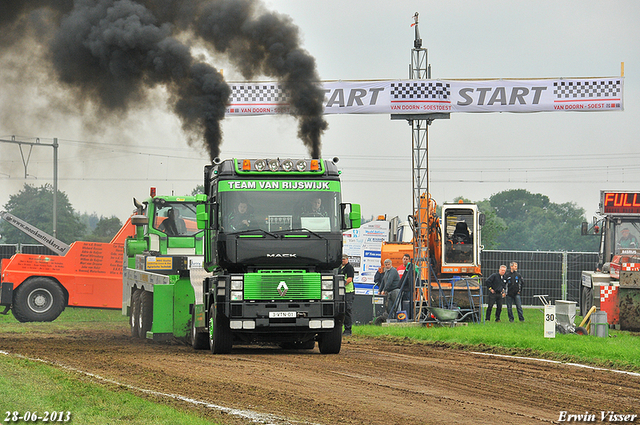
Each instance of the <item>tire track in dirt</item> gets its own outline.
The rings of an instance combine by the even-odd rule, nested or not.
[[[182,396],[215,405],[273,415],[287,420],[323,424],[405,424],[458,423],[462,424],[493,423],[531,424],[557,422],[560,411],[579,414],[612,410],[618,413],[640,413],[640,377],[603,370],[585,369],[564,364],[548,363],[522,358],[492,356],[423,344],[358,337],[345,339],[339,355],[321,355],[317,349],[296,351],[269,347],[234,347],[232,354],[213,356],[207,351],[197,351],[179,343],[153,343],[130,338],[127,328],[105,331],[86,330],[45,335],[1,334],[0,348],[6,351],[59,363],[139,388]],[[249,420],[198,408],[207,416],[233,424],[249,423]],[[169,404],[187,404],[173,399]]]

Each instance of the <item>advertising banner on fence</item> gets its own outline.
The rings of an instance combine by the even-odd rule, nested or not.
[[[582,79],[498,80],[407,80],[385,81],[343,81],[319,83],[325,92],[324,114],[405,114],[507,112],[520,113],[550,111],[623,111],[623,77],[607,78],[602,77]],[[278,82],[248,82],[244,83],[229,83],[232,91],[226,116],[287,114],[291,112],[287,94]]]
[[[374,283],[374,277],[381,264],[381,250],[383,242],[387,242],[389,234],[389,223],[386,221],[373,221],[364,224],[358,229],[353,229],[343,233],[343,253],[349,256],[350,263],[354,266],[356,273],[354,280],[357,294],[361,294],[372,293],[370,289]]]

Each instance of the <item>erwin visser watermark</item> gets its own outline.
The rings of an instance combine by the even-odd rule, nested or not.
[[[559,414],[558,422],[635,422],[638,417],[638,414],[622,414],[611,411],[603,411],[592,413],[586,411],[582,414],[573,414],[566,411],[561,411]]]

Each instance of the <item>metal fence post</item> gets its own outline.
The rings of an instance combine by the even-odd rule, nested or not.
[[[567,251],[563,251],[562,254],[562,300],[567,301],[568,291],[567,267],[568,260],[568,256]]]

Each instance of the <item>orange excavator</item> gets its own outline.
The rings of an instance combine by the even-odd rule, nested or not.
[[[484,223],[484,214],[480,213],[476,204],[460,202],[443,204],[439,216],[437,212],[437,202],[424,194],[420,198],[420,204],[414,214],[408,217],[408,221],[398,225],[395,234],[405,234],[410,233],[414,235],[410,242],[384,242],[381,251],[381,262],[388,258],[399,271],[403,271],[402,256],[408,253],[419,273],[415,283],[414,302],[429,306],[434,305],[446,308],[472,306],[480,302],[473,303],[472,296],[477,296],[480,290],[481,265],[480,261],[481,239],[481,228]]]

